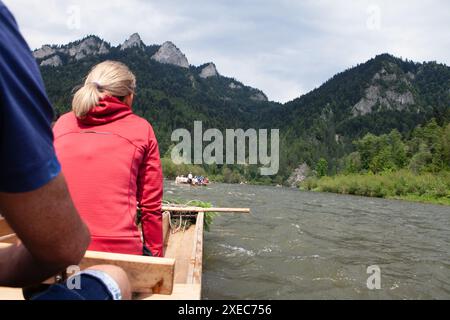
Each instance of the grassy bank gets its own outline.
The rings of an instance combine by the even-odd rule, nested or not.
[[[362,174],[340,175],[329,177],[324,177],[320,179],[314,178],[307,179],[300,185],[300,189],[313,191],[355,195],[362,196],[395,199],[399,199],[411,201],[446,205],[450,205],[450,173],[449,171],[434,174],[428,173],[416,175],[407,170],[402,170],[397,172],[377,174]]]

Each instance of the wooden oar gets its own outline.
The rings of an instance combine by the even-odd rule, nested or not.
[[[209,212],[230,213],[242,213],[246,214],[250,213],[251,210],[248,208],[211,208],[191,207],[187,207],[167,206],[163,206],[161,211],[178,212]]]

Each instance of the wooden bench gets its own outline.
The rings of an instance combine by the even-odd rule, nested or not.
[[[175,264],[175,259],[167,258],[159,258],[120,254],[88,251],[85,255],[79,266],[81,270],[97,265],[114,265],[120,267],[125,270],[130,280],[132,291],[136,293],[145,294],[153,293],[154,294],[168,295],[172,294],[174,284]],[[0,248],[7,248],[19,240],[4,218],[0,218]],[[163,220],[164,230],[164,234],[165,240],[169,232],[169,216],[165,215]],[[50,279],[47,283],[53,281]]]
[[[142,256],[118,254],[99,252],[88,251],[79,266],[81,270],[97,265],[114,265],[120,267],[125,270],[129,278],[133,292],[138,293],[156,293],[164,295],[169,295],[173,292],[174,279],[175,259],[159,258],[146,257]],[[0,249],[9,247],[12,244],[4,243],[0,243]],[[53,279],[46,281],[46,283],[54,283]]]

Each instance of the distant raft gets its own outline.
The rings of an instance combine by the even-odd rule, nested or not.
[[[208,186],[210,183],[209,179],[204,177],[194,177],[191,179],[187,177],[182,176],[178,176],[175,180],[175,183],[178,185],[183,185],[202,186]]]

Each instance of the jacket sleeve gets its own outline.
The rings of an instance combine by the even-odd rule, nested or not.
[[[144,241],[144,245],[149,249],[154,257],[164,257],[162,219],[162,214],[161,210],[163,193],[163,176],[159,151],[158,143],[152,128],[150,128],[149,135],[149,140],[148,147],[144,155],[143,161],[140,167],[137,186],[137,197],[138,205],[141,209],[142,217],[142,229]]]

